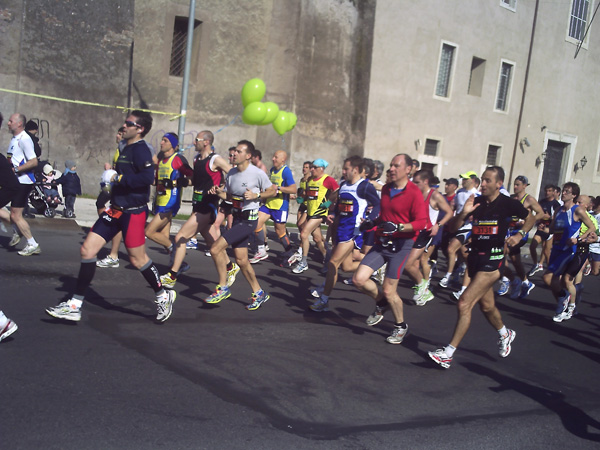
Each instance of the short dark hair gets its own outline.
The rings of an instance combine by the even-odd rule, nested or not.
[[[411,165],[415,167],[420,168],[420,162],[416,159],[412,159],[411,161]]]
[[[258,157],[259,160],[262,160],[262,152],[260,150],[256,149],[255,148],[252,152],[252,157]]]
[[[420,180],[426,180],[429,185],[431,184],[431,180],[435,177],[434,176],[433,172],[429,169],[421,169],[414,174],[413,177],[419,177]]]
[[[370,178],[374,171],[374,161],[370,158],[363,158],[363,169],[367,178]]]
[[[495,172],[496,178],[497,182],[498,181],[504,182],[505,176],[505,172],[503,168],[499,166],[493,165],[494,166],[490,166],[486,167],[485,171],[491,171]]]
[[[564,190],[566,188],[571,188],[571,191],[575,198],[574,197],[574,201],[578,199],[577,198],[580,194],[580,186],[576,183],[572,182],[568,182],[564,184],[562,189]]]
[[[312,161],[304,161],[303,163],[303,167],[305,165],[310,165],[308,166],[312,165]]]
[[[382,175],[384,170],[384,164],[379,160],[375,160],[373,161],[375,169],[378,171],[379,175]]]
[[[39,130],[39,127],[37,123],[32,120],[29,120],[25,125],[25,129],[26,131]]]
[[[360,174],[363,171],[364,167],[364,159],[358,155],[354,155],[349,157],[344,160],[344,165],[346,162],[350,163],[351,167],[356,168],[357,168]]]
[[[144,128],[143,132],[141,133],[141,137],[145,137],[152,128],[153,120],[152,116],[148,112],[139,110],[132,110],[129,115],[136,117],[136,123]]]
[[[417,161],[415,160],[413,160],[408,154],[402,153],[398,153],[400,154],[396,154],[392,159],[392,160],[396,158],[397,157],[403,157],[405,161],[405,165],[408,166],[413,166],[413,161]]]
[[[247,140],[242,140],[238,142],[237,145],[245,145],[247,149],[247,153],[251,154],[252,155],[254,154],[255,148],[254,144],[251,141]]]
[[[552,184],[548,184],[544,186],[544,190],[546,190],[550,189],[555,190],[555,186]]]

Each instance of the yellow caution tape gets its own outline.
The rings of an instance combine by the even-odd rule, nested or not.
[[[164,115],[169,115],[173,116],[169,121],[173,121],[187,114],[177,114],[169,112],[160,111],[131,107],[127,107],[103,104],[62,98],[38,94],[7,89],[0,88],[0,92],[5,92],[20,95],[30,96],[50,100],[59,101],[83,105],[119,109],[125,112],[132,110],[135,110]]]

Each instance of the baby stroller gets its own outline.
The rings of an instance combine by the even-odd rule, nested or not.
[[[42,214],[49,218],[53,218],[56,214],[56,207],[62,203],[62,200],[60,196],[55,197],[49,201],[46,194],[44,192],[42,177],[36,173],[36,180],[34,183],[33,188],[29,196],[29,201],[38,214]]]

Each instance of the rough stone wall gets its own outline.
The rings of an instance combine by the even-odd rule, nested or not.
[[[63,98],[114,105],[126,106],[130,59],[130,50],[133,37],[133,1],[127,0],[62,1],[44,0],[4,1],[0,10],[0,34],[2,38],[0,81],[3,88]],[[12,94],[3,94],[0,98],[0,108],[5,118],[17,111],[40,121],[42,138],[43,157],[48,158],[62,172],[65,160],[71,159],[77,162],[84,192],[95,194],[99,188],[98,183],[103,163],[111,158],[114,148],[114,133],[124,115],[121,110],[79,105]],[[11,135],[5,132],[0,134],[0,146],[4,152]]]

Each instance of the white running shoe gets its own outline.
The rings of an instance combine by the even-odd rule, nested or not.
[[[0,330],[0,341],[1,341],[8,337],[12,334],[17,331],[18,327],[16,323],[11,320],[7,318],[9,320],[8,321],[4,327]]]
[[[21,240],[21,236],[17,233],[15,232],[12,237],[9,243],[9,246],[12,247],[16,246],[20,241]]]
[[[251,264],[255,264],[268,258],[268,253],[265,251],[262,252],[258,251],[255,254],[249,261]]]
[[[106,267],[117,268],[119,267],[119,259],[114,259],[109,255],[104,258],[104,259],[96,261],[96,265],[97,267],[106,268]]]
[[[80,321],[81,317],[81,310],[80,308],[70,304],[67,302],[62,302],[56,306],[47,308],[46,313],[55,318],[72,321]]]
[[[18,252],[19,255],[24,256],[30,256],[35,254],[39,254],[41,253],[41,249],[38,243],[35,245],[27,244],[25,248]]]
[[[157,308],[157,315],[156,320],[160,322],[164,322],[171,316],[172,312],[173,304],[176,298],[177,293],[173,290],[166,290],[166,298],[161,299],[157,298],[156,300]]]

